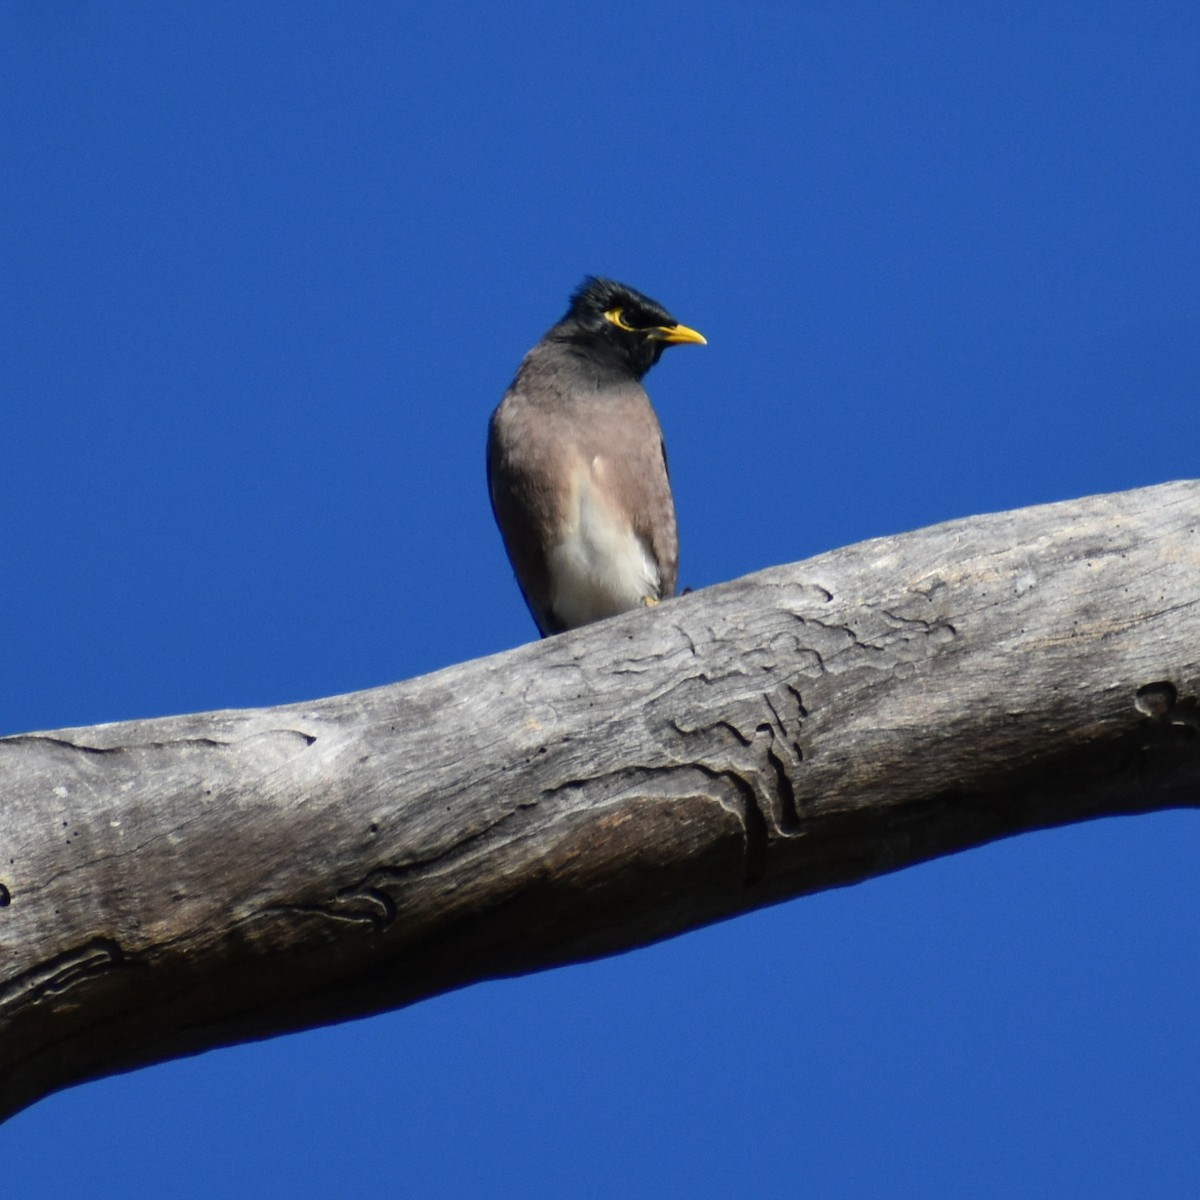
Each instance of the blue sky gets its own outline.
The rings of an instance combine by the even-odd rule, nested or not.
[[[521,358],[590,271],[629,281],[708,336],[708,347],[673,350],[647,379],[667,436],[682,533],[681,583],[696,588],[858,540],[961,516],[1196,476],[1200,354],[1200,9],[1192,3],[927,4],[847,3],[632,4],[128,3],[16,0],[0,14],[0,414],[0,732],[298,700],[385,683],[514,646],[535,636],[492,524],[484,483],[485,422]],[[1190,1196],[1200,1187],[1196,814],[1112,821],[1027,837],[772,909],[612,960],[466,990],[372,1020],[209,1054],[63,1092],[0,1127],[6,1196],[415,1196]]]

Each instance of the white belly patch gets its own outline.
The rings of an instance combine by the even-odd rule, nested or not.
[[[627,521],[617,517],[596,493],[589,473],[581,472],[576,482],[575,520],[569,526],[565,538],[549,551],[548,562],[551,579],[551,606],[561,621],[571,626],[589,623],[640,606],[647,597],[659,597],[659,574],[655,561]],[[602,464],[594,463],[593,471]]]

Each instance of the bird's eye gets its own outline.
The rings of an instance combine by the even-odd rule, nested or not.
[[[623,309],[619,308],[615,308],[605,312],[604,315],[607,320],[618,328],[627,332],[638,332],[637,328],[628,322]]]

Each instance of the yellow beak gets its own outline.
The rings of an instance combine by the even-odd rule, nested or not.
[[[683,344],[687,343],[703,345],[707,344],[707,339],[697,331],[683,325],[657,327],[647,332],[651,339],[661,341],[668,344]]]

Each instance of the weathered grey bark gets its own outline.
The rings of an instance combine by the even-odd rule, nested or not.
[[[1200,798],[1200,483],[1192,482],[961,521],[771,570],[646,611],[391,687],[276,709],[220,712],[0,739],[0,1112],[9,1113],[64,1084],[213,1046],[378,1011],[469,982],[617,951],[780,899],[863,878],[1012,833],[1101,815],[1196,804]]]

